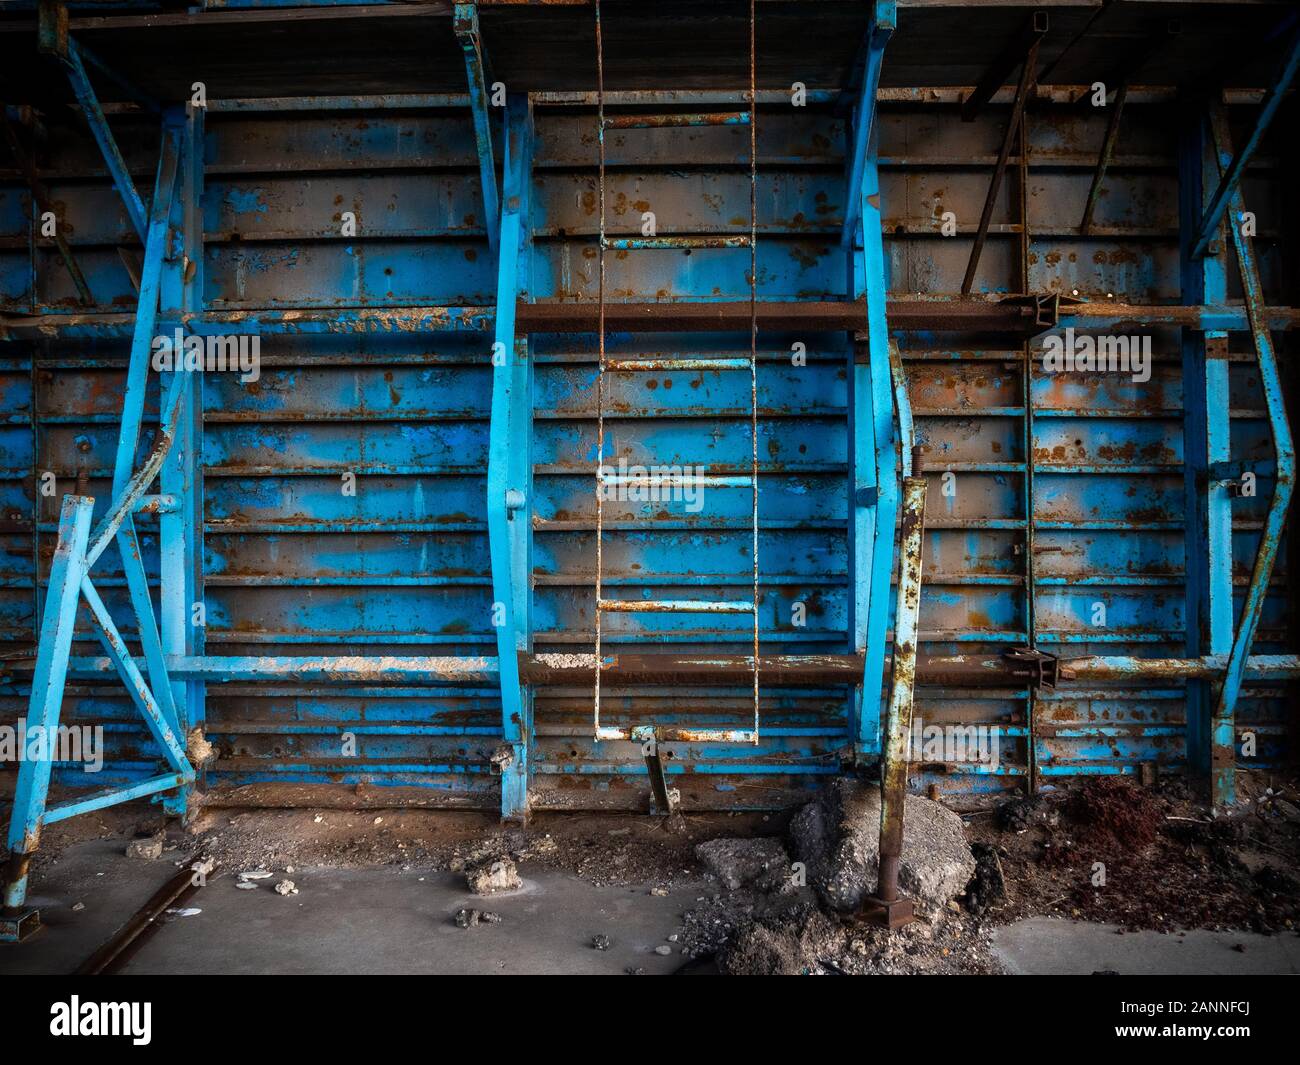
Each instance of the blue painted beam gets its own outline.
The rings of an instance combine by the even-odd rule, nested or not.
[[[487,65],[483,47],[476,3],[455,3],[453,14],[453,28],[464,52],[470,101],[474,124],[476,147],[478,152],[485,223],[491,248],[498,251],[500,207],[494,158],[490,118],[491,107],[486,70]]]
[[[99,629],[99,637],[130,696],[144,718],[151,734],[162,750],[165,759],[187,784],[194,779],[194,773],[169,721],[165,718],[153,694],[136,664],[100,596],[87,576],[82,579],[81,588],[92,617]]]
[[[870,539],[855,543],[853,566],[856,599],[861,600],[865,583],[867,606],[863,693],[857,736],[860,753],[877,752],[880,745],[881,698],[892,597],[890,593],[901,476],[895,427],[893,385],[889,359],[889,342],[885,312],[888,273],[883,244],[878,170],[872,157],[866,168],[860,196],[862,207],[862,252],[853,259],[861,262],[860,275],[868,310],[867,344],[869,361],[863,395],[856,397],[855,455],[861,458],[868,445],[875,468],[876,493],[873,507],[869,498],[854,499],[854,506],[868,510],[854,525],[865,525]]]
[[[162,124],[162,141],[145,240],[145,249],[120,428],[114,463],[112,489],[114,500],[122,500],[130,490],[144,409],[163,280],[164,259],[168,258],[169,232],[173,201],[179,170],[184,117],[177,109],[168,109]],[[142,552],[131,507],[123,514],[117,538],[152,689],[172,729],[181,730],[175,700],[165,666],[152,597],[144,571]]]
[[[142,242],[147,242],[148,217],[145,206],[136,187],[103,112],[85,69],[78,46],[73,40],[68,39],[66,56],[61,57],[73,89],[132,223]]]
[[[89,534],[93,499],[70,495],[64,497],[61,511],[59,537],[50,570],[27,714],[27,732],[52,737],[59,723],[82,580],[86,572],[85,552]],[[39,844],[52,767],[52,759],[21,760],[8,833],[8,848],[18,854],[32,854]],[[20,909],[25,901],[26,873],[5,884],[4,906]]]
[[[848,186],[850,190],[860,189],[864,179],[869,149],[873,136],[877,96],[885,48],[896,27],[897,7],[895,0],[876,0],[866,46],[866,61],[853,121]],[[856,237],[858,226],[862,218],[861,201],[856,195],[850,195],[847,200],[843,226],[842,244],[850,248]]]
[[[487,477],[487,513],[494,601],[493,606],[505,742],[511,746],[512,758],[502,771],[502,818],[527,819],[531,721],[531,694],[520,678],[517,654],[531,648],[530,600],[532,500],[531,463],[532,413],[530,338],[515,334],[515,308],[520,292],[528,288],[531,257],[530,202],[533,148],[532,110],[526,96],[511,96],[506,115],[504,204],[502,210]]]

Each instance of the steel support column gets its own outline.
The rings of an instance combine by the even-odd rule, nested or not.
[[[200,656],[204,654],[204,617],[195,613],[203,605],[203,373],[179,368],[161,377],[164,390],[174,383],[181,391],[172,444],[159,473],[162,492],[176,503],[160,513],[160,638],[164,656]],[[202,311],[204,275],[203,224],[204,154],[204,109],[192,107],[172,111],[171,119],[181,125],[178,187],[169,222],[173,234],[179,238],[180,253],[164,261],[160,301],[161,332],[168,333],[180,327],[185,315]],[[178,731],[183,737],[205,725],[205,693],[203,681],[172,679],[172,700],[177,709]],[[163,799],[168,812],[184,816],[188,811],[188,787]]]
[[[896,9],[894,3],[877,3],[869,34],[867,58],[860,97],[854,115],[844,242],[847,255],[847,293],[852,300],[864,300],[866,329],[855,334],[852,355],[850,404],[851,470],[849,513],[850,572],[853,578],[851,630],[854,650],[864,656],[863,684],[854,694],[854,747],[856,758],[871,756],[880,751],[880,723],[895,525],[899,490],[886,307],[888,272],[884,251],[874,128],[877,91],[884,50],[895,26]]]
[[[1215,808],[1231,806],[1235,801],[1235,710],[1255,633],[1262,615],[1293,492],[1295,477],[1295,454],[1277,358],[1267,320],[1264,295],[1252,239],[1243,233],[1244,205],[1240,191],[1234,188],[1229,195],[1229,229],[1235,249],[1276,459],[1273,490],[1232,644],[1226,671],[1214,711],[1211,746],[1212,774],[1212,801]],[[1210,121],[1215,155],[1225,177],[1231,172],[1232,152],[1226,116],[1220,104],[1211,109]]]
[[[1186,655],[1226,654],[1231,647],[1233,619],[1231,508],[1227,486],[1209,477],[1210,467],[1229,458],[1229,374],[1227,332],[1182,329],[1184,491],[1188,519],[1185,532]],[[1227,293],[1223,254],[1194,259],[1191,243],[1203,211],[1205,189],[1217,179],[1217,169],[1208,140],[1203,107],[1197,105],[1186,108],[1180,141],[1179,204],[1182,241],[1182,300],[1183,304],[1225,303]],[[1211,682],[1197,680],[1188,682],[1186,732],[1188,766],[1201,779],[1209,779]]]
[[[504,189],[499,260],[487,485],[487,508],[493,594],[493,616],[498,652],[504,741],[511,749],[511,759],[502,765],[501,799],[503,819],[527,819],[528,811],[529,758],[532,727],[531,692],[521,679],[517,653],[531,651],[530,589],[532,492],[530,443],[532,436],[532,368],[529,337],[515,330],[516,300],[529,297],[531,256],[530,196],[532,177],[533,129],[531,102],[523,95],[509,98],[506,119]]]

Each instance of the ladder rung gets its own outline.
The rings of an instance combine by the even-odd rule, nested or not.
[[[598,602],[598,609],[609,612],[648,613],[666,612],[671,613],[752,613],[756,610],[753,602],[732,600],[720,601],[696,600],[619,600],[603,599]]]
[[[674,249],[747,248],[751,243],[749,235],[730,235],[728,236],[683,236],[661,237],[607,237],[603,239],[603,245],[606,249],[617,250]]]
[[[721,729],[661,728],[652,729],[658,742],[681,742],[736,743],[752,744],[756,742],[756,733],[751,729]],[[596,733],[596,740],[620,740],[643,741],[643,736],[638,734],[642,729],[610,726],[601,726]]]
[[[616,474],[598,473],[598,478],[602,484],[613,486],[683,486],[748,488],[753,486],[753,477],[749,475],[697,475],[675,474]]]
[[[655,371],[672,370],[732,370],[749,369],[752,361],[747,357],[701,357],[697,358],[681,357],[655,357],[642,359],[607,359],[605,366],[607,370]]]
[[[708,126],[749,125],[751,120],[750,111],[734,111],[732,112],[709,112],[654,114],[633,114],[605,116],[603,125],[608,129],[631,129]]]

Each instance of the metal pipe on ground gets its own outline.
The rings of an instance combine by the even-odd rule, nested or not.
[[[203,885],[203,881],[192,869],[187,867],[168,880],[111,938],[94,952],[76,971],[75,975],[107,975],[118,971],[157,929],[159,919],[167,910],[188,899]]]

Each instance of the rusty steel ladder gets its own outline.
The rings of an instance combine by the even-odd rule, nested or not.
[[[749,111],[708,112],[605,116],[602,18],[600,0],[595,1],[595,31],[597,56],[599,241],[598,245],[599,297],[599,362],[597,396],[595,625],[594,739],[642,742],[658,806],[669,813],[675,801],[665,785],[655,741],[759,743],[759,640],[757,324],[756,253],[756,91],[755,4],[749,0]],[[605,400],[607,371],[645,372],[669,370],[748,371],[750,376],[750,412],[751,458],[749,474],[689,476],[691,485],[752,490],[752,594],[748,600],[650,599],[604,598],[603,567],[604,496],[609,488],[679,483],[655,474],[617,474],[605,467]],[[753,727],[738,729],[657,728],[653,726],[615,727],[601,725],[602,620],[605,613],[750,614],[752,619]],[[606,130],[727,125],[749,126],[750,225],[748,235],[608,237],[606,233]],[[606,351],[606,250],[750,248],[750,351],[748,356],[609,358]]]

